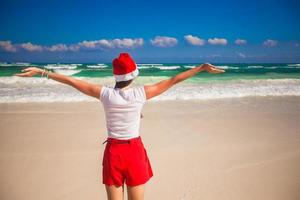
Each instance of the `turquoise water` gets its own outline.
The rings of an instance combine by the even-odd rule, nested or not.
[[[300,79],[300,64],[260,64],[225,64],[214,64],[219,67],[225,69],[226,73],[219,74],[199,73],[190,80],[193,82],[202,81],[200,82],[213,81],[223,81],[237,79],[280,79],[285,78]],[[90,77],[99,78],[112,76],[112,68],[111,64],[97,64],[93,63],[83,64],[47,64],[35,63],[29,64],[23,63],[19,65],[13,64],[2,64],[0,66],[0,77],[7,76],[11,76],[15,73],[19,73],[21,69],[25,68],[29,65],[39,66],[37,67],[45,68],[75,77]],[[176,63],[170,64],[138,64],[140,76],[150,77],[171,77],[197,65],[193,63]]]
[[[230,64],[222,63],[214,65],[220,68],[224,69],[226,73],[216,74],[210,74],[206,72],[202,72],[191,78],[177,85],[173,88],[155,99],[158,100],[180,100],[201,99],[232,98],[248,96],[300,96],[300,64],[296,63],[279,63],[261,64],[257,63],[253,64],[246,63]],[[60,101],[88,101],[92,100],[70,87],[54,81],[37,76],[28,78],[24,78],[12,76],[15,72],[20,74],[21,70],[29,66],[36,66],[43,68],[62,74],[98,84],[113,85],[114,81],[112,74],[112,66],[108,63],[96,64],[98,63],[72,64],[62,63],[58,64],[44,63],[0,63],[0,102],[30,102],[35,101],[39,102]],[[137,84],[151,84],[175,75],[194,67],[198,64],[192,63],[149,63],[147,64],[138,64],[139,71],[139,75],[135,82]]]

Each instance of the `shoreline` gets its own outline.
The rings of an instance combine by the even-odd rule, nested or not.
[[[291,98],[295,99],[299,98],[300,100],[300,95],[285,95],[277,96],[268,95],[264,96],[250,96],[230,97],[225,97],[209,99],[173,99],[157,100],[153,100],[154,98],[147,101],[146,104],[165,103],[178,103],[182,102],[193,103],[198,103],[212,101],[235,101],[254,100],[278,100],[287,98]],[[53,105],[58,104],[91,104],[101,102],[94,98],[90,98],[94,100],[90,101],[57,101],[47,102],[37,101],[29,102],[31,101],[25,102],[0,102],[0,105],[14,105],[21,104],[23,105],[36,104],[40,105],[47,104]]]

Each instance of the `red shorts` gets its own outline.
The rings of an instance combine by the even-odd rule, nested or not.
[[[110,138],[107,139],[107,143],[104,152],[103,160],[102,162],[103,168],[102,172],[103,184],[110,185],[123,186],[124,182],[129,186],[135,186],[146,183],[153,175],[152,169],[147,154],[146,150],[142,142],[141,137],[138,137],[127,140],[122,140]]]

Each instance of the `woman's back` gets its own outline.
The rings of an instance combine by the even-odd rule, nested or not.
[[[122,139],[128,139],[140,136],[139,135],[139,131],[141,111],[143,106],[146,101],[146,96],[144,86],[139,86],[123,90],[122,89],[103,86],[100,95],[100,99],[104,107],[106,119],[106,128],[107,126],[108,137]]]

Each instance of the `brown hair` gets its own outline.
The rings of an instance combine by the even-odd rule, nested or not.
[[[133,80],[132,78],[131,80],[125,81],[116,82],[115,87],[116,88],[123,88],[131,84]]]

